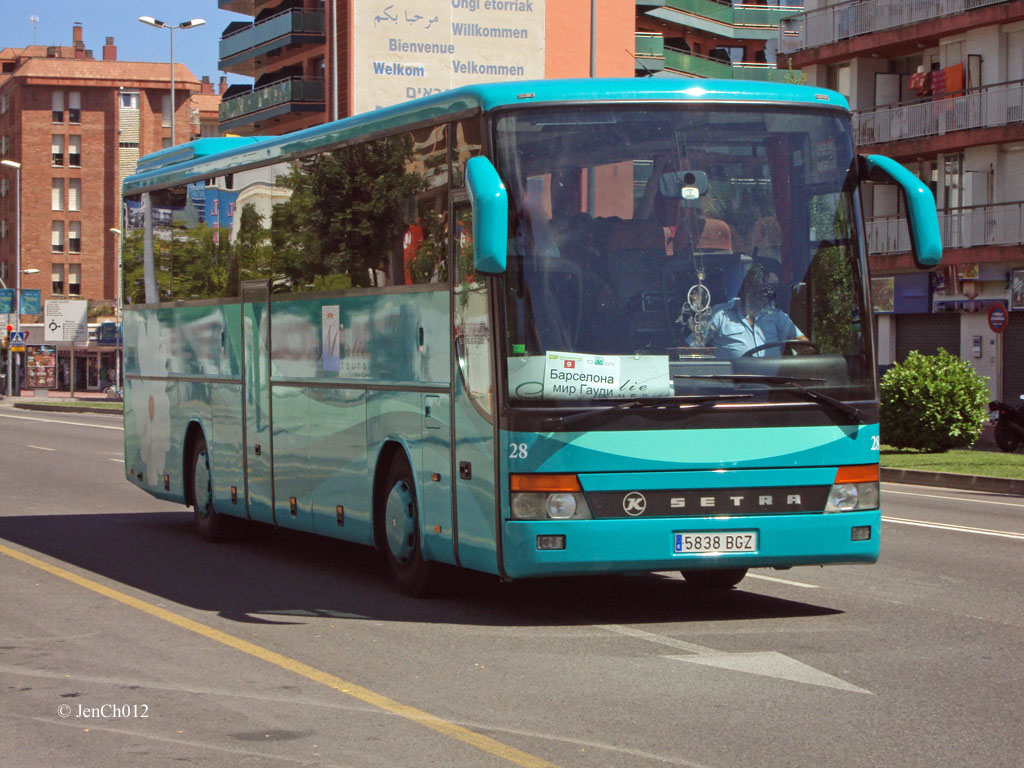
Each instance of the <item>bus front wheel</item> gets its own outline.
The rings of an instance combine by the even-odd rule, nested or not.
[[[738,584],[746,576],[747,568],[735,568],[733,569],[703,570],[685,570],[681,572],[688,584],[698,589],[705,590],[723,590],[730,589]]]
[[[191,464],[192,496],[197,529],[201,537],[207,541],[222,541],[227,537],[231,521],[216,511],[213,499],[212,486],[212,475],[206,441],[201,434],[192,445]]]
[[[423,597],[432,593],[436,587],[437,565],[424,560],[420,543],[418,509],[411,469],[405,455],[395,458],[392,462],[384,484],[385,494],[378,515],[378,530],[382,547],[391,573],[402,593],[414,597]]]

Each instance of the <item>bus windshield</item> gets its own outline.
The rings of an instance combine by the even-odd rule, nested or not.
[[[837,110],[721,105],[605,105],[508,110],[494,120],[496,161],[510,198],[509,254],[505,283],[504,343],[510,401],[513,406],[569,406],[639,398],[745,397],[757,402],[793,402],[821,392],[830,400],[871,400],[875,395],[864,257],[858,235],[857,175],[848,117]]]

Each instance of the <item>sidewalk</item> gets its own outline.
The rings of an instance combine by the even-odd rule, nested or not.
[[[21,395],[8,397],[0,393],[0,403],[8,407],[30,410],[41,410],[71,412],[92,412],[109,414],[118,412],[116,408],[110,408],[107,404],[116,404],[120,405],[120,401],[109,399],[103,391],[76,391],[73,399],[69,391],[48,390],[45,397],[36,397],[34,391],[23,389]],[[102,403],[103,407],[98,406]]]

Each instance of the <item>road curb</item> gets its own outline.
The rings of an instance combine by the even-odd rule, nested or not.
[[[13,407],[17,409],[58,412],[79,413],[114,414],[121,415],[123,410],[107,408],[101,408],[84,404],[80,405],[61,405],[41,403],[14,403]]]
[[[1024,496],[1024,480],[928,471],[881,467],[880,472],[881,481],[888,482],[941,487],[963,490],[973,490],[994,493]]]

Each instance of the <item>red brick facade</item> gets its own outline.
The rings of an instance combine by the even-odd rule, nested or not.
[[[3,159],[21,162],[21,288],[40,290],[43,302],[52,298],[82,298],[114,306],[117,294],[117,236],[109,230],[120,226],[120,184],[127,155],[132,169],[138,157],[160,149],[170,141],[171,127],[163,125],[163,100],[171,93],[169,64],[124,62],[91,59],[83,49],[33,47],[0,51],[0,107],[7,105],[0,117],[0,135],[8,147]],[[7,179],[8,192],[0,200],[0,220],[8,222],[6,237],[0,238],[0,261],[8,288],[16,283],[17,221],[14,168],[2,167],[0,177]],[[176,133],[179,141],[188,141],[199,128],[191,122],[191,94],[199,91],[199,81],[180,63],[175,70]],[[122,94],[138,93],[138,136],[123,135],[126,115],[122,108]],[[63,223],[63,251],[52,245],[53,222]],[[79,210],[70,210],[70,182],[80,185]],[[53,210],[53,181],[62,183],[62,210]],[[63,292],[54,292],[52,279],[55,265],[63,269]],[[59,164],[53,159],[54,136],[63,137],[63,156]],[[53,93],[63,93],[63,109],[58,120],[53,111]],[[80,161],[72,166],[72,137],[80,137]],[[78,94],[81,109],[73,115],[70,94]],[[81,227],[80,243],[72,243],[72,227]],[[77,292],[71,281],[71,273],[81,271]],[[104,56],[116,55],[111,37]],[[23,315],[22,323],[34,319]]]

